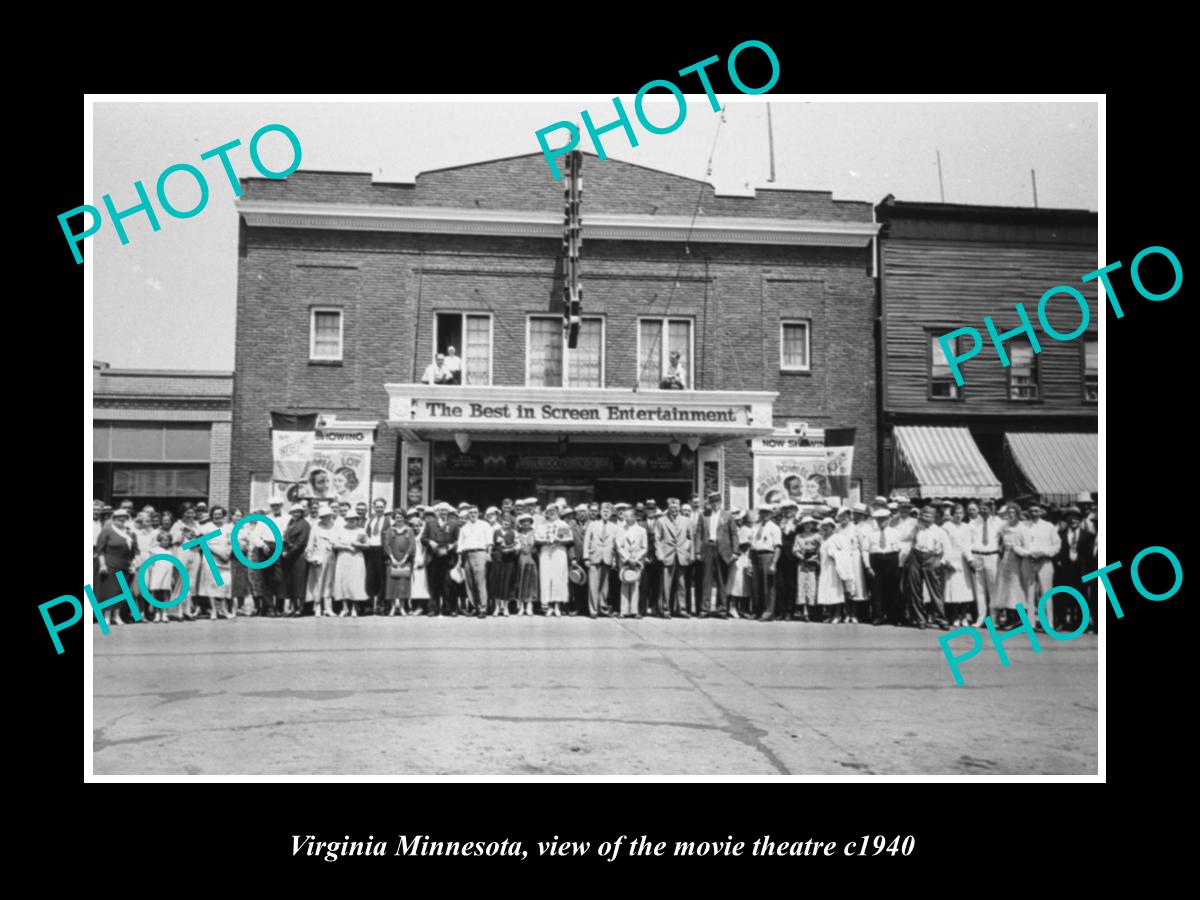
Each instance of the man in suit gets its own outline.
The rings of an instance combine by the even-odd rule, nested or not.
[[[658,521],[660,517],[656,501],[652,499],[636,505],[636,518],[647,534],[647,552],[643,563],[639,594],[642,614],[650,614],[653,610],[659,595],[659,580],[660,570],[656,550],[656,544],[658,537]]]
[[[619,567],[622,572],[627,569],[639,570],[646,559],[648,546],[646,529],[637,522],[634,509],[626,507],[624,514],[624,522],[616,538],[616,554]],[[640,577],[627,582],[623,576],[620,580],[620,613],[622,617],[633,616],[641,619],[639,609],[639,591]]]
[[[656,544],[656,551],[660,566],[661,585],[658,612],[662,618],[671,618],[672,605],[676,615],[686,618],[690,617],[688,610],[687,580],[685,576],[691,564],[692,556],[693,530],[691,520],[681,515],[680,501],[676,498],[668,498],[667,514],[658,520],[658,534]]]
[[[383,547],[386,540],[386,533],[391,527],[391,520],[386,514],[386,501],[382,498],[376,498],[373,502],[372,510],[364,525],[367,543],[364,553],[366,594],[370,600],[373,613],[379,614],[379,600],[383,598],[388,578],[388,566]]]
[[[594,619],[597,615],[610,615],[608,596],[611,574],[615,566],[615,543],[618,526],[611,519],[614,510],[610,504],[604,503],[600,509],[598,518],[591,520],[584,531],[582,563],[587,569],[589,590],[588,615]]]
[[[1094,595],[1090,596],[1081,580],[1082,575],[1093,570],[1092,561],[1096,537],[1094,533],[1084,525],[1082,511],[1076,506],[1069,506],[1065,512],[1066,526],[1062,532],[1060,549],[1054,558],[1055,568],[1055,586],[1071,586],[1084,595],[1088,603],[1089,629],[1096,628],[1096,611],[1094,607]],[[1083,614],[1077,602],[1065,599],[1058,607],[1060,621],[1052,623],[1056,627],[1069,632],[1077,629]]]
[[[453,583],[449,575],[454,565],[457,536],[457,529],[449,524],[447,515],[455,510],[449,504],[442,502],[435,505],[432,516],[428,521],[421,539],[426,551],[426,570],[429,599],[427,616],[441,616],[443,601],[453,597]]]
[[[726,587],[731,563],[738,546],[737,527],[729,513],[722,510],[721,492],[711,492],[708,496],[708,511],[701,519],[698,538],[703,566],[702,592],[698,607],[704,615],[728,618]],[[712,599],[712,589],[716,586],[717,598],[715,605]]]
[[[571,527],[574,540],[568,551],[569,563],[572,568],[577,567],[584,570],[584,543],[588,521],[588,505],[582,503],[577,505],[573,511],[569,510],[564,512],[564,519]],[[588,611],[589,586],[586,579],[578,584],[571,580],[569,587],[570,601],[567,610],[568,616],[586,615]]]

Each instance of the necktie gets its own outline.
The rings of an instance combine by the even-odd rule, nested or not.
[[[983,543],[985,546],[988,544],[989,536],[989,517],[985,517],[983,521]]]
[[[885,550],[885,535],[886,527],[881,525],[879,532],[879,546],[880,550]]]

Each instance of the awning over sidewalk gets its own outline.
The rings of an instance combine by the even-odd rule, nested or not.
[[[892,486],[915,497],[954,497],[999,498],[1003,494],[1001,485],[966,427],[898,426],[894,429],[895,445]]]
[[[1094,433],[1007,433],[1005,437],[1008,456],[1032,491],[1040,495],[1045,502],[1063,504],[1075,502],[1080,492],[1098,492],[1098,435]]]

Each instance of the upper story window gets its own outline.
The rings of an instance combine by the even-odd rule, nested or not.
[[[1008,376],[1009,400],[1036,401],[1040,399],[1040,386],[1038,360],[1029,341],[1014,341],[1006,348],[1010,361]]]
[[[343,313],[341,309],[329,307],[315,307],[311,309],[310,332],[310,360],[329,361],[341,361],[343,357]]]
[[[1094,338],[1086,338],[1081,342],[1082,366],[1082,398],[1085,403],[1098,403],[1098,340]]]
[[[810,323],[805,320],[782,320],[781,324],[780,339],[780,367],[782,371],[810,371]]]
[[[446,373],[438,382],[469,385],[490,385],[492,381],[492,318],[490,314],[465,313],[436,313],[434,336],[434,368],[438,354],[444,356],[443,366]]]
[[[939,339],[940,335],[946,333],[943,331],[929,336],[930,348],[929,389],[928,393],[929,399],[962,399],[961,390],[954,378]],[[962,336],[954,338],[953,351],[957,357],[962,353]]]
[[[604,319],[599,317],[584,317],[581,322],[576,349],[567,349],[562,316],[530,316],[528,320],[527,340],[526,385],[538,387],[602,387],[604,383]],[[563,357],[568,360],[564,379]]]
[[[690,319],[662,318],[639,318],[637,357],[639,387],[643,389],[690,389],[694,388],[693,371],[693,324]]]

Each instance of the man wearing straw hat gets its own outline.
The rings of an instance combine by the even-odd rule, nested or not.
[[[639,585],[641,578],[641,569],[647,553],[647,539],[645,529],[637,523],[634,509],[626,507],[624,514],[624,522],[616,540],[616,553],[619,564],[620,576],[620,617],[640,617],[639,606]]]

